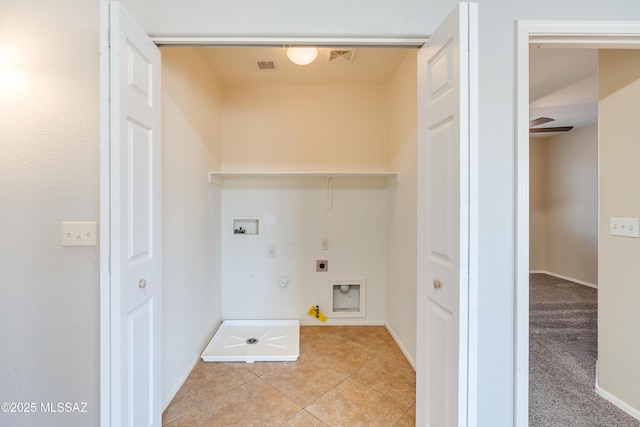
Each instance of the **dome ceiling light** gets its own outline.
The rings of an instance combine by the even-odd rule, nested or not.
[[[290,60],[294,63],[298,65],[307,65],[314,61],[318,54],[318,49],[314,47],[289,47],[287,50],[287,55]]]

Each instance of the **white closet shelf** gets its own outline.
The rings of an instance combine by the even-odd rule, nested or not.
[[[329,178],[351,183],[355,182],[375,184],[382,183],[386,185],[396,184],[398,181],[399,172],[389,171],[209,171],[209,182],[221,185],[246,183],[259,181],[266,185],[270,183],[287,182],[311,183]]]

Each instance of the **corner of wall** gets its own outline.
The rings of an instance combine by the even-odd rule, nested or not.
[[[163,163],[162,167],[163,203],[163,336],[163,401],[167,402],[178,390],[199,358],[200,353],[221,318],[221,273],[220,226],[221,194],[219,187],[208,182],[208,172],[220,164],[220,154],[221,102],[218,82],[197,48],[163,48],[162,110],[163,118],[162,137]]]

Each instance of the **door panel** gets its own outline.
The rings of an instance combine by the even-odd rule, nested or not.
[[[447,414],[451,414],[456,401],[452,382],[449,374],[453,368],[454,354],[453,329],[454,325],[452,313],[434,302],[430,302],[431,306],[428,312],[430,317],[428,321],[432,326],[429,331],[431,335],[428,339],[429,344],[428,351],[429,356],[428,375],[432,383],[431,388],[437,391],[429,394],[428,408],[442,408],[438,411],[430,410],[429,425],[436,426],[447,426],[451,425]]]
[[[417,425],[439,427],[471,425],[467,411],[469,395],[468,373],[469,369],[469,259],[471,214],[469,172],[472,167],[470,162],[471,138],[471,109],[470,72],[478,72],[470,68],[469,31],[470,19],[476,19],[476,4],[460,3],[439,27],[421,49],[418,56],[418,291],[417,360]]]
[[[110,221],[111,259],[110,300],[111,304],[110,326],[111,366],[111,425],[134,426],[161,426],[161,386],[160,333],[161,281],[160,162],[160,51],[118,2],[108,2],[109,26],[110,156]]]
[[[151,421],[155,419],[153,398],[155,394],[148,391],[153,388],[154,370],[153,359],[153,327],[153,299],[146,299],[141,305],[130,312],[127,317],[127,341],[128,348],[127,369],[130,373],[127,384],[128,392],[127,396],[128,426],[143,426],[154,425]]]
[[[454,247],[452,226],[453,222],[452,213],[455,209],[451,192],[453,183],[451,170],[452,156],[453,120],[450,118],[428,130],[427,141],[428,139],[427,156],[429,166],[428,173],[429,186],[428,191],[430,203],[429,208],[429,235],[428,239],[429,249],[429,256],[432,262],[440,263],[443,267],[452,268],[454,260],[453,247]]]
[[[135,122],[128,118],[127,124],[128,128],[127,134],[128,140],[127,191],[129,195],[128,202],[130,206],[127,225],[129,230],[129,243],[128,247],[130,267],[133,263],[149,261],[152,257],[153,239],[153,222],[152,199],[153,177],[150,173],[154,170],[152,165],[153,157],[153,136],[150,129]]]

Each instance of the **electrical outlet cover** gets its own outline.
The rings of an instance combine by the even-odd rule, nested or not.
[[[319,272],[327,272],[328,270],[328,260],[317,260],[316,263],[316,271]]]

